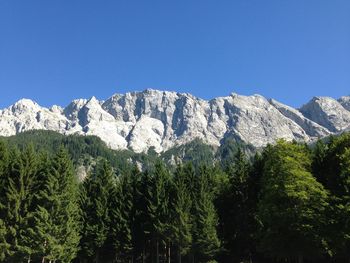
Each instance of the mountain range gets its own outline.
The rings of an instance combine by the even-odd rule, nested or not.
[[[315,97],[298,109],[288,106],[273,99],[268,99],[260,95],[244,96],[233,93],[226,97],[218,97],[211,100],[204,100],[187,93],[181,93],[148,89],[141,92],[132,92],[124,94],[116,94],[104,101],[98,100],[94,97],[87,99],[76,99],[64,108],[55,105],[50,108],[42,107],[30,99],[22,99],[9,107],[0,111],[0,135],[9,136],[30,130],[50,130],[65,134],[97,135],[112,149],[130,149],[136,152],[143,152],[152,147],[156,152],[162,152],[175,146],[182,145],[198,138],[210,145],[219,146],[223,139],[230,138],[258,147],[262,147],[279,139],[294,140],[308,142],[333,134],[337,134],[350,130],[350,96],[346,96],[336,99],[329,97]]]

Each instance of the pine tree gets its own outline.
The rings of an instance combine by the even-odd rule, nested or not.
[[[6,232],[6,227],[2,219],[0,219],[0,262],[1,262],[5,259],[8,254],[9,245],[6,240],[6,236],[7,230]]]
[[[258,153],[253,158],[248,179],[247,184],[248,182],[248,193],[247,208],[248,212],[247,227],[247,244],[249,261],[253,262],[255,258],[259,258],[260,256],[257,250],[257,246],[258,240],[257,235],[259,227],[259,223],[257,215],[258,207],[258,203],[260,196],[262,185],[262,179],[265,161],[265,157]]]
[[[6,197],[3,193],[7,192],[6,191],[6,182],[8,175],[9,159],[9,155],[7,147],[3,141],[0,141],[0,196],[0,262],[5,259],[6,255],[8,255],[9,244],[7,243],[6,238],[6,234],[7,232],[5,222],[3,221],[5,217],[6,213]]]
[[[218,218],[216,210],[214,206],[212,189],[210,189],[210,179],[209,172],[206,167],[202,167],[200,174],[197,178],[197,187],[198,185],[197,191],[196,198],[194,202],[194,213],[193,242],[193,246],[192,250],[198,262],[207,262],[214,259],[219,251],[220,247],[220,241],[217,234]]]
[[[150,182],[150,187],[148,188],[147,201],[147,213],[150,220],[150,232],[153,243],[154,242],[156,252],[155,255],[155,262],[159,263],[160,244],[162,244],[166,246],[168,234],[170,232],[169,217],[169,197],[167,191],[170,185],[170,176],[163,163],[157,162],[153,173]]]
[[[192,239],[192,235],[191,231],[192,227],[191,222],[191,208],[192,204],[191,197],[189,190],[189,187],[186,183],[186,174],[184,169],[182,166],[178,166],[174,178],[174,189],[173,194],[170,199],[171,200],[172,218],[171,230],[172,232],[171,236],[177,248],[178,253],[177,258],[178,263],[181,263],[182,259],[182,256],[187,254],[191,247]]]
[[[141,255],[142,263],[145,263],[148,255],[148,249],[151,241],[152,227],[148,206],[151,199],[151,195],[152,191],[149,189],[151,185],[151,174],[147,171],[141,173],[136,169],[134,169],[133,174],[134,198],[133,220],[132,231],[132,237],[134,249],[134,256]]]
[[[249,196],[249,187],[248,183],[251,167],[244,152],[239,148],[236,153],[231,162],[226,168],[227,172],[229,175],[229,182],[223,191],[218,201],[220,220],[220,228],[222,232],[223,240],[224,240],[223,245],[228,253],[227,257],[231,259],[235,258],[238,261],[244,260],[249,258],[251,254],[250,249],[250,230],[252,222],[248,200]]]
[[[2,141],[0,141],[0,192],[3,193],[6,191],[5,186],[8,175],[9,169],[8,171],[9,165],[9,154],[8,149],[4,142]],[[2,206],[1,208],[1,204],[5,196],[4,195],[0,195],[0,215],[3,208]]]
[[[79,229],[79,223],[80,215],[79,211],[77,189],[78,189],[77,180],[76,176],[75,176],[72,162],[70,160],[68,153],[64,148],[60,148],[60,149],[53,161],[53,174],[59,178],[59,182],[61,193],[60,197],[62,206],[62,212],[60,216],[61,220],[60,228],[61,232],[61,243],[63,243],[64,254],[60,259],[64,262],[69,262],[76,256],[77,252],[77,248],[80,240]]]
[[[7,242],[9,245],[8,255],[7,257],[9,262],[17,262],[23,260],[30,260],[31,256],[34,252],[32,244],[28,236],[28,231],[31,227],[29,221],[31,214],[32,201],[34,196],[33,187],[38,165],[33,146],[31,144],[20,153],[15,150],[10,158],[11,162],[9,170],[9,175],[5,184],[5,213],[4,217],[7,230]]]
[[[77,182],[73,172],[72,164],[69,159],[67,151],[61,147],[51,162],[45,158],[45,163],[38,174],[40,181],[37,186],[40,190],[36,196],[37,207],[33,215],[33,222],[34,228],[32,232],[38,252],[36,256],[40,257],[42,262],[59,260],[63,262],[69,262],[76,256],[79,242],[79,211],[77,195]]]
[[[111,219],[110,216],[110,204],[115,187],[113,173],[109,164],[105,161],[100,161],[95,168],[92,174],[89,175],[84,182],[83,192],[84,196],[81,209],[82,209],[83,220],[81,244],[82,252],[81,250],[82,257],[88,258],[94,257],[94,262],[100,262],[101,254],[106,241],[109,236]]]
[[[340,156],[340,169],[341,167],[340,177],[342,178],[343,186],[343,194],[341,197],[340,206],[338,206],[341,210],[342,220],[339,222],[343,223],[343,227],[337,231],[344,233],[342,238],[343,242],[342,247],[342,254],[350,261],[350,148],[346,148]]]
[[[319,179],[330,192],[331,194],[331,204],[328,213],[327,221],[329,222],[327,232],[328,230],[328,240],[331,245],[334,259],[350,259],[350,205],[350,144],[350,134],[347,133],[337,137],[333,137],[327,144],[322,143],[324,149],[322,156],[320,156],[318,147],[314,151],[314,156],[313,165],[315,173]]]
[[[113,195],[112,205],[110,210],[112,239],[113,244],[116,251],[117,258],[122,259],[120,258],[127,259],[131,257],[133,248],[132,245],[132,231],[131,227],[133,222],[132,214],[133,206],[133,191],[132,180],[129,175],[123,175],[119,177],[119,181],[117,184],[116,189]]]

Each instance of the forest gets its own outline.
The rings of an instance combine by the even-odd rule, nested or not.
[[[34,142],[17,136],[15,141],[2,138],[0,142],[0,262],[18,263],[22,262],[61,263],[77,262],[86,263],[187,263],[242,262],[257,263],[350,262],[350,133],[339,135],[309,145],[281,140],[273,145],[269,145],[253,154],[242,146],[221,148],[221,159],[207,153],[200,148],[190,154],[201,156],[202,161],[189,158],[171,165],[150,151],[148,155],[133,156],[130,152],[111,153],[103,147],[91,147],[97,142],[86,142],[86,138],[59,138],[55,135],[37,136]],[[86,178],[79,180],[76,174],[77,166],[82,164],[89,167]],[[55,143],[47,142],[47,137],[55,137]],[[142,168],[136,164],[147,163]],[[134,157],[138,162],[129,162]]]

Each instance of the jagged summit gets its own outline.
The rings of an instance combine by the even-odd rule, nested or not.
[[[331,132],[340,132],[344,130],[349,127],[350,123],[350,112],[342,106],[340,102],[330,97],[314,97],[311,101],[304,105],[300,108],[300,112],[306,117],[312,120],[322,126],[326,128]]]
[[[340,98],[339,97],[338,101],[343,107],[349,111],[350,111],[350,96],[344,96]]]
[[[219,145],[222,140],[227,137],[232,137],[260,148],[281,138],[308,142],[318,138],[350,129],[350,96],[344,96],[338,100],[328,97],[315,97],[299,109],[295,109],[272,99],[268,99],[258,94],[245,96],[233,93],[225,97],[219,97],[209,100],[201,99],[187,93],[149,89],[141,92],[129,92],[125,94],[115,94],[106,100],[101,101],[94,97],[74,100],[66,107],[54,106],[49,109],[41,106],[29,99],[22,99],[6,109],[0,111],[0,135],[7,136],[13,135],[24,131],[36,129],[53,130],[65,134],[77,133],[98,136],[110,146],[115,149],[124,149],[129,148],[137,152],[145,151],[152,147],[159,152],[174,146],[184,144],[198,138],[212,145]]]

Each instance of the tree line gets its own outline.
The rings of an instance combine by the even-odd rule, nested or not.
[[[170,167],[158,160],[141,172],[136,166],[126,169],[117,169],[103,158],[97,159],[86,178],[79,183],[70,157],[65,147],[58,147],[55,154],[35,149],[31,144],[19,150],[0,141],[0,262],[83,262],[173,263],[222,262],[350,262],[350,134],[344,134],[338,137],[330,137],[326,142],[320,141],[311,146],[281,140],[274,145],[269,145],[252,157],[248,157],[243,150],[238,149],[233,155],[227,156],[223,162],[210,165],[193,165],[189,162]]]

